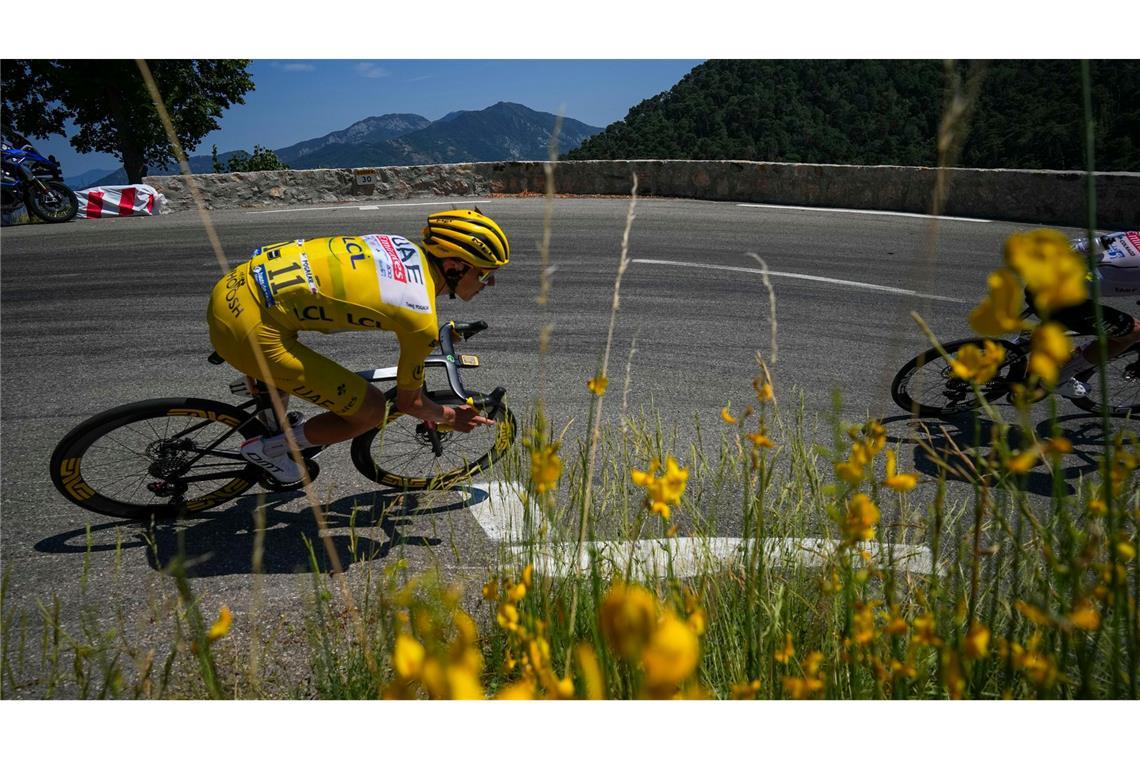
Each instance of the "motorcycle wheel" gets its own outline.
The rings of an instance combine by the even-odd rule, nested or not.
[[[32,214],[46,222],[55,223],[65,222],[74,218],[78,211],[78,199],[74,192],[62,182],[51,180],[43,181],[43,189],[33,186],[28,188],[25,194],[25,201],[28,209]]]

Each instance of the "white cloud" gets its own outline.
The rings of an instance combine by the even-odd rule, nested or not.
[[[308,72],[315,71],[316,67],[312,64],[300,62],[275,62],[270,63],[273,67],[287,72]]]
[[[361,76],[368,78],[380,78],[389,76],[390,72],[382,67],[370,62],[361,62],[356,64],[355,69]]]

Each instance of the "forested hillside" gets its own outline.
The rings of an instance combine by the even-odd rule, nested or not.
[[[816,163],[937,165],[936,136],[945,98],[947,75],[942,61],[826,61],[720,60],[700,64],[669,91],[642,102],[620,120],[563,157],[569,159],[729,159]],[[995,61],[988,64],[958,165],[993,168],[1085,169],[1083,112],[1079,61]],[[1093,104],[1096,121],[1096,169],[1103,171],[1140,171],[1140,60],[1108,60],[1092,62]]]

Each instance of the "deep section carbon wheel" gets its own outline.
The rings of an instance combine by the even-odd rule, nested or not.
[[[902,409],[917,416],[942,416],[955,414],[981,406],[980,402],[970,383],[955,376],[946,360],[937,349],[931,348],[917,356],[902,367],[896,375],[891,386],[892,397]],[[1023,373],[1024,355],[1022,350],[1009,341],[995,340],[1005,351],[1005,356],[994,377],[979,388],[982,396],[988,401],[995,400],[1008,392],[1010,385]],[[984,339],[974,338],[949,342],[942,347],[952,358],[966,345],[975,345],[984,350]]]
[[[63,438],[53,453],[50,466],[53,484],[67,499],[84,508],[104,514],[133,519],[171,519],[219,505],[246,491],[258,481],[259,468],[245,461],[238,453],[243,440],[267,432],[261,422],[235,407],[215,401],[191,398],[169,398],[133,403],[103,412],[80,424]]]
[[[1099,371],[1093,368],[1077,376],[1090,391],[1087,397],[1071,400],[1078,407],[1100,415],[1108,405],[1110,414],[1120,416],[1131,415],[1140,415],[1140,347],[1135,346],[1109,360],[1106,366],[1108,393],[1106,397],[1102,392]]]
[[[424,490],[447,487],[476,476],[486,469],[509,449],[517,435],[514,416],[503,402],[495,404],[490,396],[480,395],[473,396],[474,406],[483,414],[495,420],[495,425],[478,427],[468,433],[448,431],[441,425],[434,440],[429,427],[422,420],[395,412],[395,389],[387,393],[390,415],[383,427],[366,432],[352,441],[352,462],[363,475],[379,483],[404,490]],[[429,397],[440,405],[453,406],[467,403],[450,392],[428,392]]]

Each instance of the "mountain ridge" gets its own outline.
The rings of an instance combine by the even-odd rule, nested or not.
[[[515,103],[501,101],[482,110],[456,110],[433,122],[418,114],[392,113],[362,119],[343,129],[274,150],[279,159],[294,169],[368,167],[509,160],[544,160],[548,158],[550,142],[558,116]],[[571,150],[603,129],[574,119],[563,118],[559,134],[559,153]],[[191,173],[213,173],[212,156],[195,155],[189,158]],[[127,181],[125,172],[120,169],[95,182],[100,185],[123,184]],[[157,176],[177,174],[177,168],[165,170],[155,169],[147,173]],[[246,151],[230,151],[217,157],[224,166],[229,157]]]

